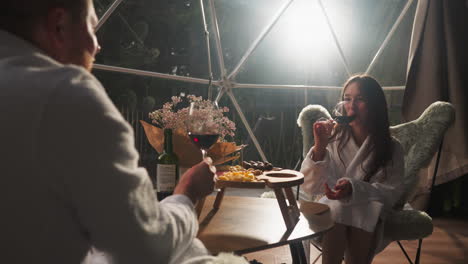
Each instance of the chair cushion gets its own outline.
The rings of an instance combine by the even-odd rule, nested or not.
[[[426,213],[422,211],[416,210],[397,210],[399,211],[394,211],[387,216],[384,223],[384,236],[393,240],[414,240],[423,238],[428,236],[433,233],[433,229],[432,218]]]

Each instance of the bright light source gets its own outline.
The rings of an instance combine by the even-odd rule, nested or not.
[[[283,15],[277,25],[279,27],[276,41],[278,49],[281,52],[282,60],[288,61],[292,63],[304,63],[311,59],[315,61],[327,59],[330,56],[336,57],[338,54],[336,44],[334,43],[332,35],[324,14],[317,1],[304,0],[300,0],[294,2]],[[334,23],[340,23],[334,17]]]
[[[329,30],[323,15],[316,7],[310,10],[303,9],[295,10],[297,12],[289,12],[285,15],[283,23],[288,30],[285,33],[284,37],[290,44],[290,50],[294,52],[298,52],[312,49],[313,50],[329,48],[319,44],[327,43],[325,42],[329,40]]]

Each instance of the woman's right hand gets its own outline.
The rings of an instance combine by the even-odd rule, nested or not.
[[[332,120],[327,120],[321,121],[319,120],[313,124],[313,131],[315,144],[314,145],[314,160],[322,160],[332,132],[335,122]]]

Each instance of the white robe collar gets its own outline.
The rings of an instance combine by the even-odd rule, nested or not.
[[[348,145],[351,151],[356,152],[355,156],[348,165],[345,172],[345,175],[357,175],[352,178],[354,178],[358,175],[360,176],[356,178],[362,179],[365,175],[364,171],[361,169],[361,165],[365,167],[366,167],[368,162],[369,162],[370,157],[366,156],[367,152],[366,150],[368,146],[370,140],[368,135],[360,148],[356,143],[355,140],[351,137],[350,137]]]

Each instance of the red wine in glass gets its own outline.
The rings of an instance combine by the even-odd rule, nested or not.
[[[219,137],[219,134],[199,134],[189,133],[189,136],[192,141],[199,149],[203,150],[207,150],[215,143],[216,143]]]
[[[216,116],[218,107],[216,102],[212,103],[201,101],[195,101],[190,104],[188,119],[186,123],[188,135],[193,143],[201,150],[203,159],[207,158],[207,151],[212,145],[216,143],[219,137],[219,125],[216,124]]]
[[[333,119],[334,120],[339,124],[343,125],[347,125],[355,119],[355,116],[349,116],[345,114],[344,105],[345,107],[346,101],[340,101],[335,107],[332,113]]]
[[[353,121],[355,118],[355,116],[335,116],[334,120],[338,123],[340,124],[344,124],[346,125]]]

